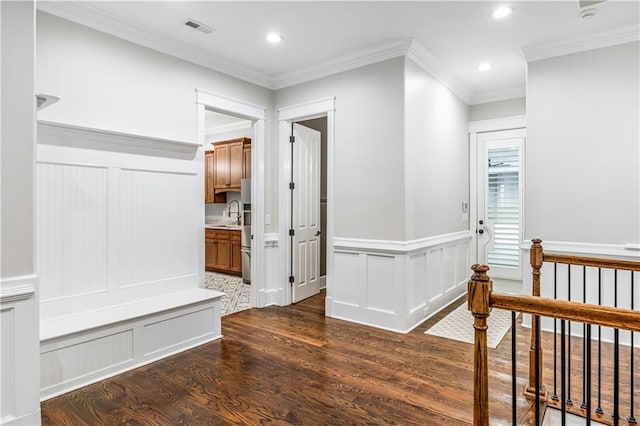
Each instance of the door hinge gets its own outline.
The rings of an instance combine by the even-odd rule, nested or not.
[[[294,282],[294,276],[289,276],[289,283],[293,284]]]
[[[289,236],[293,236],[295,235],[295,231],[294,229],[290,229],[289,232]]]
[[[289,143],[294,143],[295,141],[295,136],[290,136],[289,141],[291,142]]]
[[[290,190],[294,190],[295,188],[295,184],[294,182],[290,182],[289,184],[289,188]]]

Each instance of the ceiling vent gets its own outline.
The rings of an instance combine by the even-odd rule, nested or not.
[[[210,34],[216,30],[192,19],[189,19],[185,21],[184,20],[183,24],[189,27],[197,30],[201,32],[206,34]]]

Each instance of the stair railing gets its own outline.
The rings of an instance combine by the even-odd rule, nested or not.
[[[569,301],[577,298],[586,303],[588,293],[594,300],[596,291],[587,287],[588,277],[593,276],[593,281],[597,281],[597,303],[590,302],[597,305],[602,305],[605,299],[613,299],[612,306],[618,308],[619,300],[628,297],[628,305],[632,311],[637,309],[635,300],[640,290],[636,289],[640,281],[633,278],[640,272],[640,261],[588,257],[544,252],[541,239],[533,239],[530,251],[530,261],[532,269],[532,296],[541,297],[541,271],[544,264],[553,265],[553,298],[558,299],[560,294]],[[540,375],[538,386],[541,400],[545,401],[550,393],[549,404],[558,407],[564,407],[574,414],[584,417],[590,416],[585,399],[592,389],[587,387],[587,375],[592,373],[586,369],[587,357],[591,357],[591,352],[587,353],[587,326],[583,323],[581,334],[582,342],[582,356],[572,356],[572,341],[581,331],[576,331],[569,320],[566,325],[568,340],[566,359],[566,373],[558,370],[558,321],[553,320],[553,385],[548,393]],[[617,424],[617,420],[625,416],[620,413],[619,365],[620,351],[620,334],[618,330],[613,330],[614,384],[613,390],[612,413],[604,413],[602,395],[602,377],[603,331],[602,326],[597,326],[597,388],[594,390],[597,396],[597,404],[594,413],[598,421],[608,424]],[[524,393],[531,401],[535,395],[535,358],[542,367],[543,349],[535,340],[538,324],[531,322],[531,342],[529,354],[529,381]],[[634,362],[636,346],[633,331],[629,339],[629,371],[628,407],[627,423],[631,425],[637,424],[634,402],[635,368]],[[578,405],[572,392],[572,360],[582,363],[582,402]],[[628,286],[628,294],[620,294],[619,283],[624,277]],[[563,384],[564,398],[557,394],[559,372],[561,380],[567,381]],[[551,283],[550,275],[545,283],[546,295],[551,292],[547,282]],[[563,334],[561,344],[565,338]]]
[[[517,402],[515,364],[517,355],[515,342],[516,312],[531,314],[536,332],[533,339],[536,349],[533,353],[534,359],[533,402],[532,424],[541,425],[544,406],[545,402],[541,399],[541,380],[542,376],[540,342],[540,316],[560,319],[563,332],[567,321],[585,323],[587,331],[586,339],[591,354],[591,326],[610,327],[620,330],[629,330],[633,332],[640,332],[640,312],[628,309],[596,305],[573,301],[567,301],[535,296],[522,296],[501,294],[492,292],[492,282],[487,274],[489,267],[485,265],[472,265],[474,273],[468,283],[468,307],[474,318],[474,404],[473,421],[475,426],[489,426],[488,354],[487,343],[488,318],[492,309],[504,309],[512,312],[512,390],[513,424],[517,423],[516,402]],[[591,411],[591,394],[587,399],[587,413]],[[562,416],[564,424],[567,419],[563,404]],[[587,371],[591,371],[591,361],[589,357]],[[563,367],[565,363],[563,347]],[[591,421],[587,417],[587,424]]]

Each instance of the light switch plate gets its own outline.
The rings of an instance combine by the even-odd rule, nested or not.
[[[266,214],[265,217],[265,225],[270,225],[270,214]]]

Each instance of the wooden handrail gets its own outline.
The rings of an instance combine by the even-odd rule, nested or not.
[[[554,318],[583,323],[640,332],[640,311],[585,303],[580,302],[559,300],[551,298],[531,296],[511,295],[490,293],[490,308],[495,308]]]
[[[549,253],[543,253],[543,262],[566,264],[613,269],[632,271],[640,271],[640,261],[623,260],[587,257]]]
[[[541,316],[557,318],[565,320],[640,332],[640,311],[589,304],[573,301],[565,301],[537,296],[521,296],[492,293],[492,282],[487,274],[489,266],[476,264],[472,266],[474,273],[468,283],[468,307],[474,318],[474,409],[473,416],[474,426],[489,426],[488,380],[487,322],[491,309],[495,308]],[[539,379],[537,390],[532,394],[537,402],[544,402]],[[537,361],[539,371],[542,371],[540,352],[530,364],[535,367]],[[536,241],[540,251],[536,251],[536,258],[541,252],[540,242]],[[534,347],[534,351],[540,351],[540,347]]]

